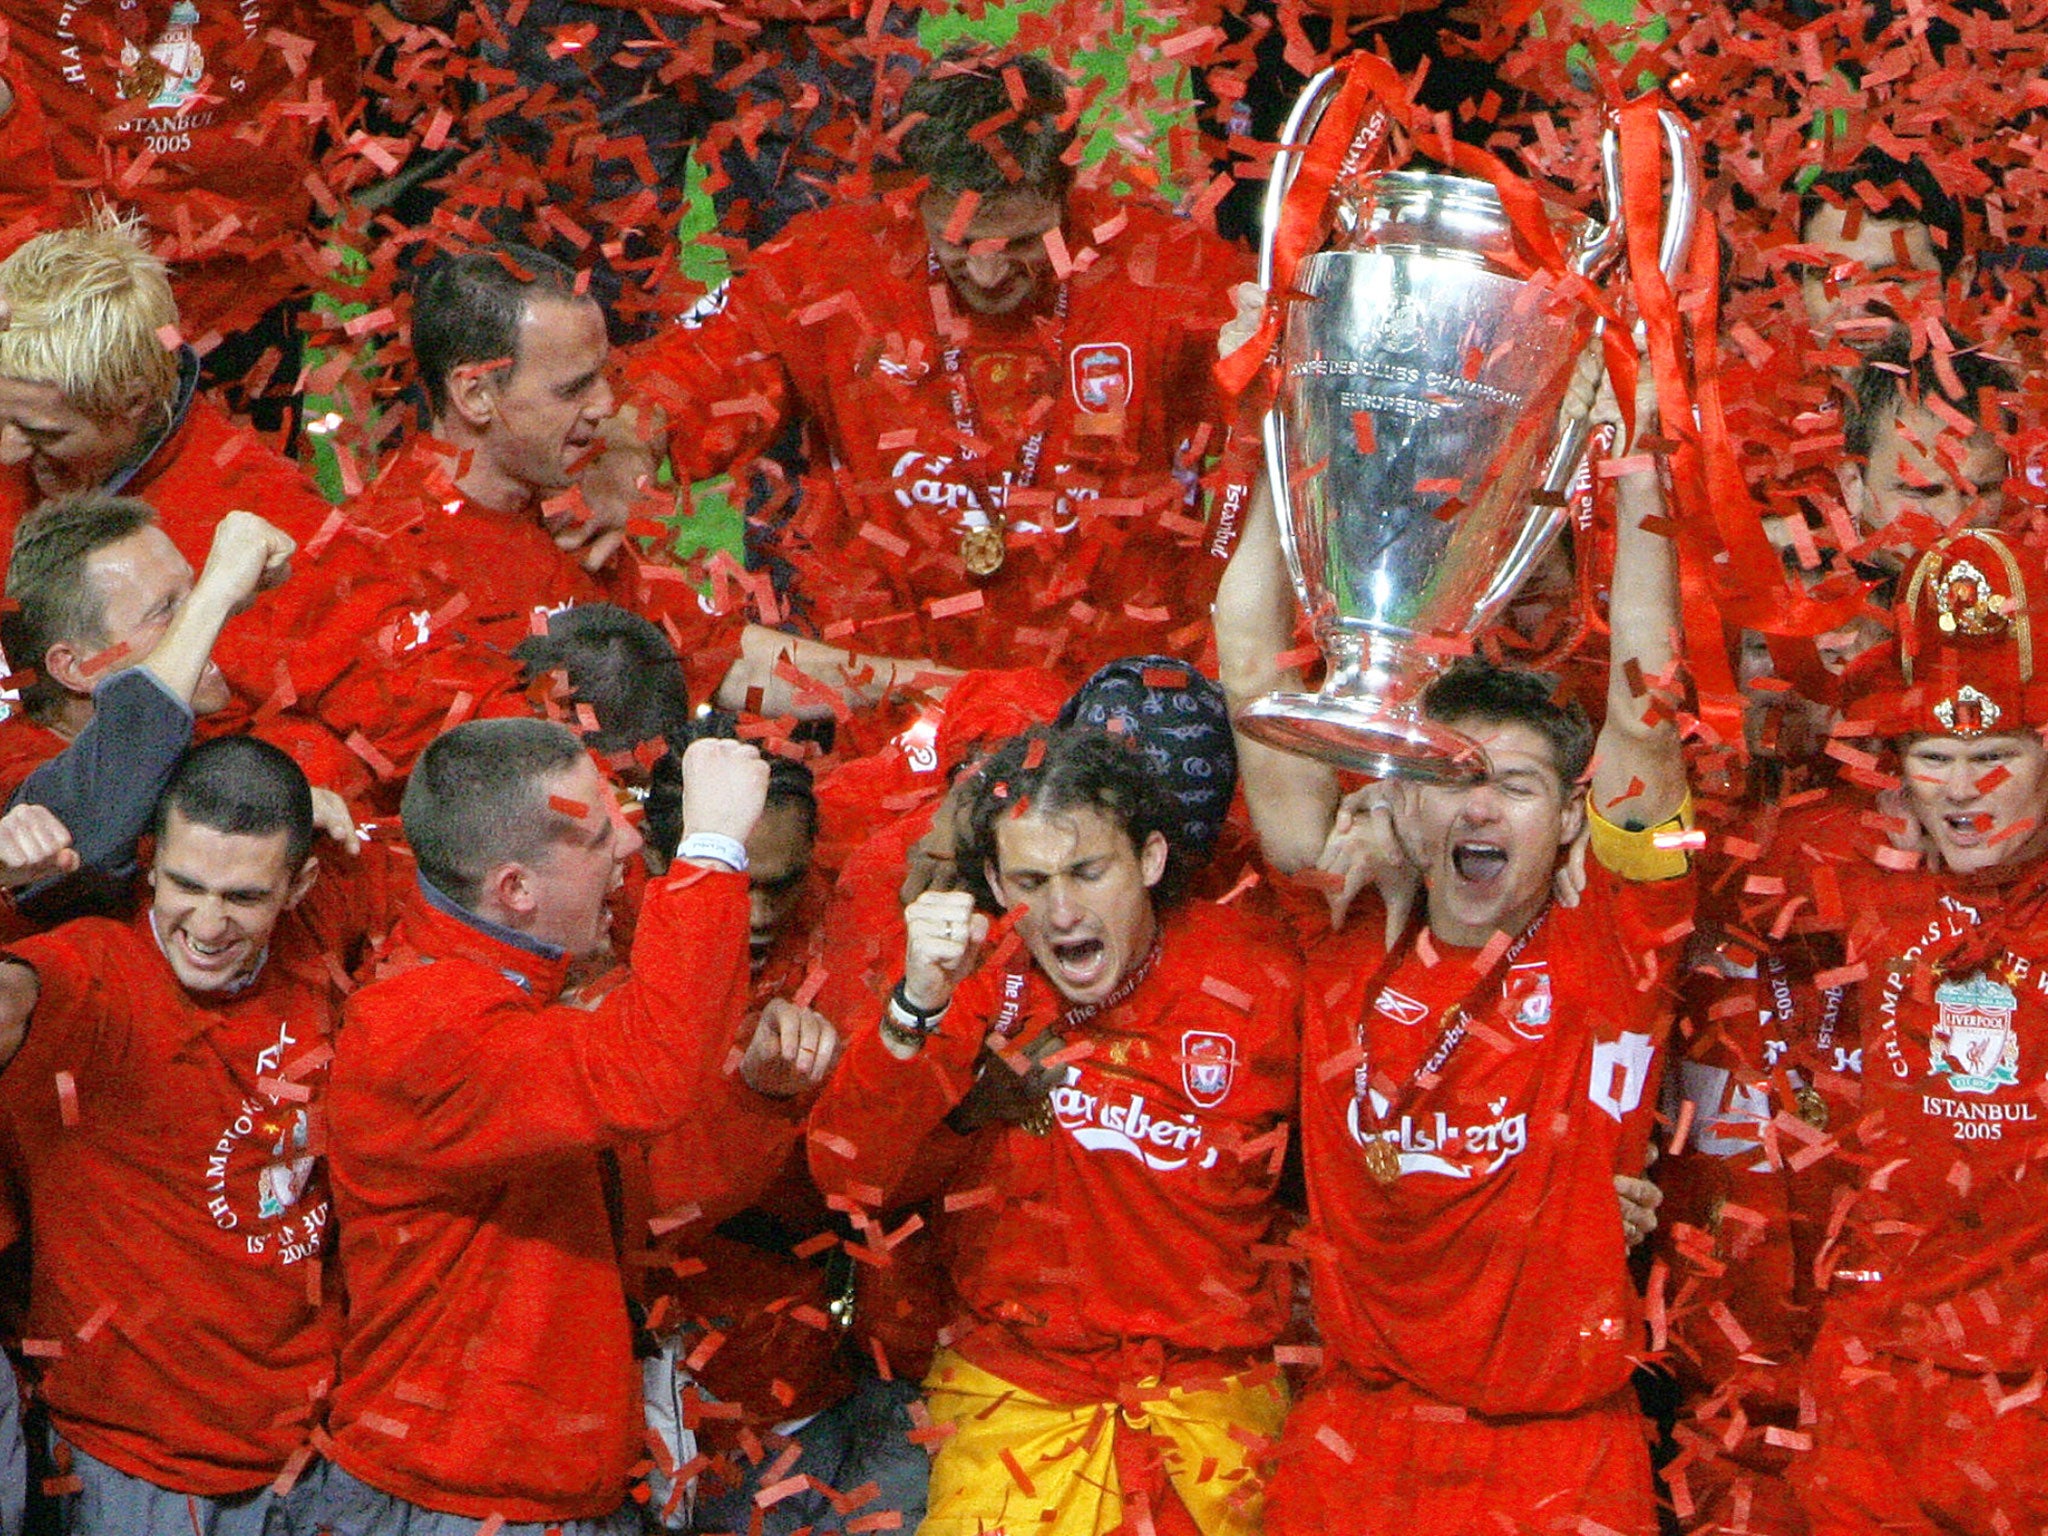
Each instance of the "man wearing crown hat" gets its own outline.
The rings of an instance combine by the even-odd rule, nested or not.
[[[2048,1479],[2038,1453],[2048,1426],[2041,1399],[2048,1349],[2036,1322],[2048,1304],[2048,1211],[2032,1168],[2048,1150],[2048,744],[2048,690],[2035,615],[2048,589],[2040,552],[1994,530],[1966,530],[1939,541],[1912,566],[1897,607],[1897,642],[1851,670],[1849,727],[1889,741],[1901,778],[1879,796],[1881,817],[1840,798],[1780,833],[1794,939],[1831,928],[1839,934],[1853,1027],[1861,1033],[1861,1090],[1853,1119],[1791,1135],[1783,1154],[1840,1158],[1850,1176],[1811,1269],[1821,1292],[1821,1328],[1806,1368],[1812,1447],[1796,1432],[1791,1475],[1815,1534],[2035,1530],[2048,1518]]]

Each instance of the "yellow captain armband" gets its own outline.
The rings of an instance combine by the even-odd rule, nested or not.
[[[1677,812],[1659,825],[1642,830],[1628,830],[1604,818],[1588,794],[1587,807],[1591,854],[1604,867],[1624,880],[1645,883],[1676,878],[1689,872],[1691,852],[1701,844],[1700,834],[1694,833],[1694,804],[1688,791]]]

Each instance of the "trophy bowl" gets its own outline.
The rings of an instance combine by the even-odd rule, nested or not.
[[[1278,349],[1278,393],[1264,424],[1268,477],[1290,573],[1328,670],[1319,692],[1267,694],[1238,712],[1237,725],[1251,738],[1369,774],[1444,783],[1473,782],[1490,770],[1477,744],[1421,714],[1420,695],[1497,616],[1566,522],[1564,489],[1583,453],[1588,426],[1583,409],[1564,414],[1572,378],[1599,329],[1593,310],[1554,274],[1531,274],[1497,190],[1484,180],[1417,169],[1363,174],[1342,189],[1329,241],[1300,264]],[[1620,254],[1620,229],[1546,200],[1545,211],[1572,273],[1595,278]],[[1673,263],[1690,237],[1692,189],[1684,124],[1664,113],[1675,188],[1662,246]],[[1277,161],[1267,206],[1266,270],[1271,285],[1271,241],[1290,168]],[[1328,89],[1328,71],[1306,89],[1285,136],[1291,144]],[[1604,155],[1610,208],[1619,206],[1619,155],[1611,132]]]

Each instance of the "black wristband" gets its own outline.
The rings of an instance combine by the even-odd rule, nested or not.
[[[922,1037],[936,1033],[938,1024],[950,1007],[950,1001],[935,1010],[920,1009],[907,998],[906,981],[899,981],[891,992],[888,1001],[888,1020],[904,1032]]]

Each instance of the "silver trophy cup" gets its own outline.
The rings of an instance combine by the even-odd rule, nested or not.
[[[1369,174],[1340,186],[1334,230],[1325,247],[1301,262],[1279,350],[1280,388],[1264,429],[1270,487],[1297,594],[1329,667],[1317,694],[1271,693],[1240,711],[1238,726],[1256,740],[1380,777],[1395,775],[1440,783],[1472,782],[1489,770],[1477,744],[1420,714],[1419,696],[1505,605],[1565,525],[1565,488],[1585,449],[1588,420],[1561,416],[1570,381],[1598,326],[1585,304],[1520,275],[1508,216],[1489,182],[1455,175],[1403,171]],[[1682,257],[1690,237],[1698,178],[1685,125],[1671,112],[1660,115],[1674,170],[1659,257],[1668,272]],[[1573,270],[1595,278],[1621,255],[1619,216],[1602,225],[1558,204],[1545,207]],[[1337,88],[1334,69],[1310,81],[1285,128],[1284,143],[1303,143]],[[1299,152],[1277,155],[1266,202],[1262,279],[1271,287],[1273,238]],[[1608,209],[1620,209],[1619,144],[1611,129],[1603,146]]]

